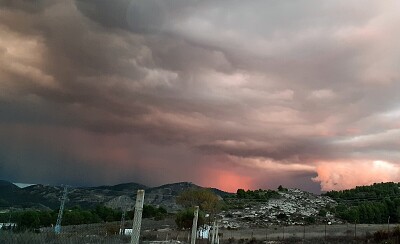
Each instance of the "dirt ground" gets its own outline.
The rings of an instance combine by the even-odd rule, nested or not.
[[[387,230],[388,225],[382,225],[356,224],[358,225],[350,224],[344,224],[340,225],[319,225],[297,226],[271,226],[267,228],[263,229],[234,230],[221,230],[224,239],[229,238],[241,239],[245,238],[268,239],[303,238],[329,237],[364,237],[373,233],[379,230]],[[394,228],[397,225],[390,225],[390,229]]]
[[[348,224],[340,225],[319,225],[297,226],[271,226],[261,229],[244,229],[234,230],[220,229],[220,244],[250,244],[275,243],[364,243],[367,236],[371,241],[374,233],[379,230],[388,230],[388,225]],[[38,233],[10,233],[6,232],[0,233],[0,243],[103,243],[130,243],[130,237],[115,235],[119,232],[120,222],[71,226],[62,226],[62,235],[54,235],[54,230],[51,228],[44,228]],[[156,241],[170,244],[177,241],[184,243],[189,243],[190,230],[176,230],[176,226],[173,218],[168,218],[161,221],[157,221],[148,219],[144,219],[142,223],[141,234],[141,239],[143,243],[152,243]],[[196,244],[207,244],[207,240],[198,240]],[[133,223],[127,222],[125,227],[129,228]],[[392,229],[398,225],[390,225],[389,228]]]
[[[251,243],[251,239],[253,242],[274,243],[353,243],[355,239],[361,242],[367,238],[371,238],[376,231],[381,230],[387,230],[388,226],[386,225],[360,224],[343,224],[341,225],[319,225],[297,226],[272,226],[262,229],[249,229],[231,230],[221,229],[219,230],[221,243]],[[142,236],[148,239],[156,238],[158,240],[178,240],[186,243],[189,239],[189,231],[178,231],[174,230],[168,231],[166,229],[157,231],[144,230]],[[392,229],[398,225],[390,225],[389,228]]]
[[[338,225],[317,225],[295,226],[269,226],[268,228],[256,229],[241,229],[235,230],[219,229],[221,242],[235,240],[235,242],[242,240],[247,241],[254,239],[260,241],[279,241],[293,239],[291,240],[302,239],[300,240],[328,239],[343,238],[347,240],[364,239],[379,230],[387,230],[389,225],[383,224],[342,224]],[[184,230],[178,231],[174,219],[169,218],[159,221],[148,219],[144,219],[142,223],[141,234],[143,240],[157,240],[161,241],[172,240],[178,240],[184,242],[188,242],[190,234],[190,230]],[[70,233],[80,233],[104,235],[108,235],[111,233],[105,233],[115,230],[119,230],[120,222],[112,222],[114,223],[74,226],[69,226],[63,227],[63,231]],[[399,225],[390,224],[389,228],[392,229]],[[128,221],[125,226],[128,228],[132,225]]]

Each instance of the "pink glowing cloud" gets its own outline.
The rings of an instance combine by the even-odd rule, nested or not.
[[[400,181],[400,167],[397,165],[389,162],[377,160],[375,161],[354,161],[347,162],[329,162],[319,163],[316,169],[318,176],[312,179],[314,181],[320,183],[322,191],[339,190],[352,188],[356,186],[369,185],[378,182],[396,182]]]

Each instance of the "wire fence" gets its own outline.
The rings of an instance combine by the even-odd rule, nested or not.
[[[400,234],[395,231],[400,228],[395,225],[359,225],[350,224],[346,225],[318,225],[296,226],[269,226],[268,228],[250,229],[239,229],[235,230],[219,229],[219,243],[224,244],[290,243],[385,243],[381,241],[389,243],[400,243]],[[61,233],[56,235],[53,228],[43,228],[27,231],[18,231],[10,229],[0,230],[0,243],[4,244],[13,243],[52,243],[56,244],[73,243],[130,243],[131,237],[129,231],[132,225],[132,221],[127,221],[125,227],[126,228],[123,234],[120,228],[120,222],[116,222],[67,226],[62,226]],[[140,243],[190,243],[190,230],[178,230],[172,226],[166,227],[165,222],[159,222],[159,227],[156,220],[150,226],[145,225],[141,232],[140,239]],[[197,239],[196,244],[202,244],[210,243],[209,239]]]

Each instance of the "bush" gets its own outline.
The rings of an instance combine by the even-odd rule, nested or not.
[[[392,236],[395,236],[400,237],[400,226],[396,226],[392,232]]]
[[[106,233],[108,236],[111,235],[118,235],[120,230],[119,226],[115,224],[107,224],[105,228],[106,229]]]
[[[308,216],[305,220],[306,224],[315,224],[316,220],[315,217],[311,216]]]
[[[322,208],[321,210],[320,208],[318,215],[322,217],[326,217],[327,211],[327,210]]]
[[[384,240],[387,240],[389,236],[387,231],[381,230],[380,230],[374,233],[374,240],[379,243],[380,242]]]
[[[34,211],[26,211],[21,214],[18,223],[17,222],[19,230],[35,229],[40,227],[40,221],[38,212]]]
[[[102,219],[100,220],[102,220],[106,222],[116,221],[120,220],[121,216],[122,213],[111,208],[106,207],[101,205],[97,205],[94,211],[91,211]],[[82,212],[81,210],[80,212]]]
[[[166,209],[162,207],[158,207],[158,208],[151,205],[144,205],[143,207],[142,218],[153,218],[156,220],[164,220],[167,215],[167,211]],[[129,219],[133,219],[134,215],[134,210],[126,212]]]

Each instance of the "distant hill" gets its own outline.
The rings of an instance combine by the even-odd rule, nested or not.
[[[217,195],[223,197],[221,198],[225,198],[225,197],[233,195],[232,193],[229,193],[216,188],[208,188]]]
[[[0,187],[18,187],[16,186],[12,183],[7,181],[1,180],[0,181]]]
[[[126,208],[130,209],[134,206],[135,196],[138,189],[145,189],[145,204],[148,204],[165,207],[168,211],[176,211],[180,209],[175,200],[178,195],[183,191],[190,188],[203,188],[190,182],[180,182],[178,183],[168,184],[156,187],[150,187],[136,183],[126,183],[109,186],[106,185],[94,187],[71,187],[68,191],[68,198],[67,207],[79,206],[83,208],[90,208],[95,206],[101,204],[114,208]],[[20,188],[9,182],[0,180],[0,207],[5,208],[11,207],[16,208],[54,209],[58,208],[60,204],[60,199],[62,195],[63,188],[59,186],[41,185],[41,184],[29,186],[24,188]],[[231,194],[217,189],[210,189],[221,197]]]
[[[0,181],[0,200],[1,204],[0,207],[28,208],[29,207],[41,209],[55,208],[58,204],[58,200],[51,199],[44,195],[45,194],[37,194],[37,189],[36,185],[24,188],[20,188],[10,182],[4,181]],[[56,191],[56,190],[52,188],[48,188],[46,192],[50,193]],[[40,191],[40,193],[44,193],[45,191]],[[42,204],[45,203],[45,205]]]
[[[139,189],[144,189],[144,190],[148,189],[148,187],[144,185],[136,183],[121,183],[123,184],[112,185],[114,186],[103,185],[105,186],[91,187],[94,189],[105,190],[118,191],[123,192],[132,191],[136,191]]]

